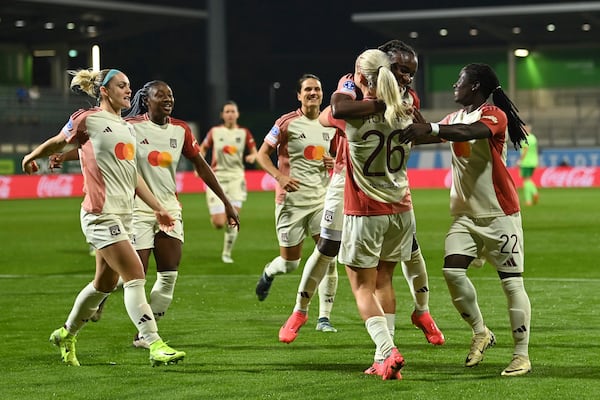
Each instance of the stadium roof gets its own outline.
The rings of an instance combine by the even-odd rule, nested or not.
[[[480,48],[485,47],[493,47],[526,46],[531,47],[600,46],[600,1],[589,2],[568,2],[545,4],[479,7],[373,12],[351,14],[352,21],[389,37],[397,38],[415,46],[421,52],[429,50],[449,50],[471,46]],[[445,35],[441,34],[444,29]]]
[[[69,45],[86,44],[95,39],[112,40],[147,32],[165,29],[174,24],[179,25],[193,23],[207,18],[208,13],[199,7],[205,5],[203,1],[194,2],[177,0],[164,1],[151,0],[139,1],[57,0],[1,0],[0,5],[0,44],[16,44],[34,46],[49,44],[62,44]]]

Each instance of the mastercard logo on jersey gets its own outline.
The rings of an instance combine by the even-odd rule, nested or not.
[[[131,143],[124,143],[120,142],[115,145],[114,152],[117,158],[117,159],[124,160],[133,160],[133,159],[135,155],[135,148],[133,144]]]
[[[325,153],[326,152],[324,147],[323,146],[319,146],[309,145],[304,150],[304,157],[309,160],[322,160]]]
[[[172,155],[168,152],[151,151],[148,155],[148,160],[151,166],[156,166],[166,168],[170,166],[173,162]]]
[[[232,155],[237,153],[237,148],[238,147],[234,146],[225,145],[223,148],[223,153],[227,154]]]

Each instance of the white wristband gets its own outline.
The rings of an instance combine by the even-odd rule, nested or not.
[[[431,128],[431,132],[430,135],[435,136],[436,136],[439,134],[440,130],[439,124],[437,123],[430,123]]]

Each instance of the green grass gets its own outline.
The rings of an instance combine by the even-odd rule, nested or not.
[[[447,344],[439,348],[427,344],[421,332],[410,326],[411,298],[401,273],[395,278],[398,307],[396,343],[407,360],[402,381],[384,381],[361,373],[372,361],[373,345],[360,319],[341,265],[339,290],[331,319],[340,332],[331,335],[314,331],[317,303],[297,340],[288,346],[278,342],[277,333],[293,307],[300,271],[277,278],[267,301],[257,302],[253,289],[264,264],[278,253],[273,223],[273,193],[251,193],[241,215],[242,224],[232,266],[220,263],[222,232],[211,229],[203,195],[181,195],[184,206],[186,241],[174,302],[159,326],[161,335],[175,347],[187,351],[187,359],[178,365],[150,368],[147,351],[130,347],[135,330],[124,309],[122,291],[112,294],[100,323],[90,323],[80,332],[77,349],[82,368],[67,367],[60,362],[58,350],[49,344],[48,335],[64,322],[78,291],[93,278],[94,264],[79,228],[79,199],[0,201],[0,329],[3,346],[0,399],[403,399],[593,399],[600,393],[600,313],[597,306],[599,281],[600,237],[597,189],[544,189],[539,206],[523,209],[526,257],[526,286],[533,304],[530,353],[534,373],[522,378],[504,378],[498,375],[510,360],[512,348],[505,298],[494,270],[489,266],[469,272],[479,292],[479,300],[486,322],[497,335],[498,345],[487,352],[483,364],[470,370],[462,366],[470,343],[470,331],[452,306],[441,272],[444,236],[450,222],[447,190],[413,190],[419,239],[428,264],[431,290],[430,309],[447,338]],[[307,242],[304,260],[313,246]],[[151,272],[147,289],[155,280]]]

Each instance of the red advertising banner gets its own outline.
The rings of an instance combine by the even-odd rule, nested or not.
[[[14,199],[83,196],[83,177],[79,174],[50,174],[46,175],[14,175],[0,176],[0,199]],[[536,169],[533,178],[539,187],[600,187],[600,167],[553,167]],[[410,187],[415,188],[449,188],[452,180],[450,169],[409,169]],[[246,172],[247,185],[248,191],[269,191],[274,190],[276,183],[274,179],[263,171],[254,170]],[[179,193],[196,193],[205,191],[205,183],[192,172],[182,172],[177,174],[177,187]],[[523,185],[518,168],[508,168],[518,188]]]

